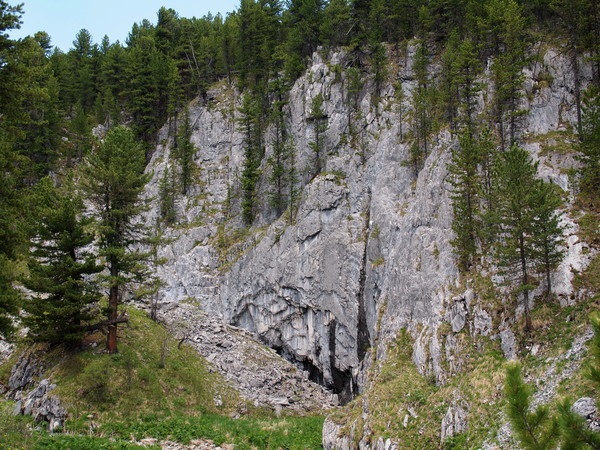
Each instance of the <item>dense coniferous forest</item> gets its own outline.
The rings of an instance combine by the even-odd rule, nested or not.
[[[343,48],[348,55],[348,102],[352,104],[368,78],[377,93],[386,82],[402,97],[402,82],[387,71],[389,54],[410,44],[417,48],[414,71],[418,86],[412,98],[413,113],[403,139],[412,144],[408,163],[417,176],[431,147],[431,135],[446,126],[460,139],[452,161],[455,250],[462,271],[469,271],[481,250],[491,249],[498,265],[512,275],[525,294],[526,315],[530,267],[548,275],[561,256],[556,243],[561,231],[554,212],[559,203],[550,185],[535,179],[535,165],[519,146],[523,68],[534,56],[534,43],[550,40],[570,56],[574,75],[581,157],[584,167],[580,174],[582,196],[597,210],[599,178],[600,9],[594,0],[428,0],[241,0],[237,10],[227,15],[184,18],[172,9],[161,8],[154,19],[133,24],[126,42],[94,41],[86,29],[79,30],[67,52],[53,47],[51,36],[42,31],[20,40],[9,39],[7,32],[19,26],[22,7],[0,1],[0,332],[8,338],[13,330],[13,318],[27,310],[31,337],[54,342],[60,335],[73,344],[84,332],[101,325],[109,328],[109,350],[116,351],[113,332],[124,317],[117,315],[118,289],[127,282],[144,279],[141,261],[151,256],[134,250],[136,243],[147,242],[149,230],[140,230],[134,219],[144,206],[139,198],[147,177],[140,175],[156,144],[158,130],[167,123],[176,144],[177,173],[165,172],[160,189],[161,218],[168,224],[176,222],[172,199],[187,192],[193,177],[191,131],[186,106],[194,97],[204,101],[211,86],[222,79],[243,94],[237,125],[244,138],[245,158],[241,175],[243,221],[250,227],[256,217],[256,188],[265,152],[265,129],[272,125],[276,131],[273,157],[269,158],[270,206],[277,216],[289,208],[292,221],[296,194],[293,143],[288,141],[282,112],[293,83],[302,74],[313,53]],[[314,129],[312,177],[322,172],[326,152],[319,136],[326,131],[322,97],[317,96],[309,107]],[[108,274],[97,278],[111,296],[106,319],[94,325],[82,312],[86,303],[97,301],[98,291],[87,280],[104,268]],[[478,79],[486,67],[494,84],[493,108],[477,116],[475,101],[482,88]],[[592,66],[593,80],[589,87],[580,86],[581,60]],[[97,267],[85,249],[94,239],[105,266]],[[82,195],[97,207],[93,217],[84,217]],[[24,303],[21,283],[37,294]],[[97,139],[91,130],[101,124],[107,138]],[[431,66],[441,67],[440,75],[433,79]],[[95,236],[89,235],[90,220],[96,228]],[[61,272],[46,270],[51,261]],[[57,317],[66,329],[56,331]]]

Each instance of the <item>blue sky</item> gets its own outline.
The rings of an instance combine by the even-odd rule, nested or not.
[[[10,32],[10,36],[15,39],[33,34],[38,31],[45,31],[52,37],[52,44],[67,52],[71,47],[76,34],[80,29],[85,28],[92,34],[94,43],[100,43],[104,35],[108,35],[111,43],[118,40],[123,44],[133,24],[147,19],[156,24],[157,12],[161,6],[172,8],[179,13],[180,17],[202,17],[210,12],[213,14],[220,13],[224,16],[238,8],[240,0],[8,0],[9,4],[14,5],[20,3],[24,3],[21,29]]]

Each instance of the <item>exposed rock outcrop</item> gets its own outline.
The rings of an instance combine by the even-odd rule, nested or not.
[[[57,386],[46,379],[42,379],[35,388],[25,395],[24,391],[18,390],[14,396],[15,404],[14,414],[31,415],[36,422],[48,422],[48,431],[53,432],[62,428],[67,417],[67,411],[61,404],[59,398],[49,393]]]
[[[499,340],[507,358],[518,357],[519,349],[507,316],[482,303],[467,286],[461,286],[450,241],[452,217],[448,165],[457,138],[444,128],[432,137],[426,158],[418,173],[408,163],[410,147],[403,138],[415,83],[412,68],[415,49],[409,46],[404,54],[393,56],[398,72],[391,75],[402,80],[403,102],[400,106],[392,86],[384,84],[377,98],[372,97],[373,84],[367,81],[354,111],[346,100],[345,53],[334,53],[326,60],[316,52],[308,70],[293,86],[286,111],[286,128],[295,147],[297,168],[304,169],[314,163],[310,143],[314,136],[314,125],[308,119],[311,99],[321,93],[328,127],[324,134],[325,162],[323,172],[311,178],[307,169],[297,185],[302,190],[294,220],[290,222],[288,212],[277,218],[268,204],[269,188],[266,175],[258,188],[259,204],[254,228],[241,232],[239,175],[243,160],[243,140],[234,123],[241,96],[225,85],[211,92],[207,105],[190,105],[199,180],[188,196],[178,199],[179,226],[165,230],[171,241],[158,250],[168,260],[157,272],[166,282],[160,293],[160,308],[166,313],[186,299],[194,299],[207,314],[246,330],[310,375],[314,380],[334,390],[343,402],[364,389],[369,356],[376,360],[385,357],[386,347],[403,327],[408,329],[414,340],[413,360],[420,372],[441,383],[461,369],[458,333],[468,333]],[[564,169],[578,164],[572,157],[557,157],[543,150],[541,135],[569,129],[576,121],[570,64],[566,55],[550,50],[526,72],[525,94],[519,107],[529,112],[520,119],[519,135],[526,137],[525,147],[540,163],[539,175],[569,190],[569,181]],[[567,256],[552,276],[553,288],[562,305],[575,302],[572,285],[573,271],[582,270],[591,257],[576,235],[577,226],[565,213]],[[160,179],[169,161],[170,141],[166,128],[148,170],[154,173],[146,193],[156,197]],[[538,86],[535,81],[541,71],[550,72],[553,82]],[[479,97],[479,109],[486,109],[486,99],[492,98],[493,86]],[[266,161],[273,151],[266,131]],[[154,221],[159,211],[152,210],[147,220]],[[582,73],[582,81],[590,80],[590,73]],[[265,175],[270,170],[265,162],[261,169]]]
[[[442,421],[441,428],[441,441],[442,445],[445,440],[466,430],[468,425],[468,405],[464,402],[454,402],[448,409]]]
[[[245,330],[230,326],[198,309],[196,306],[184,303],[174,307],[160,317],[180,340],[189,344],[205,357],[215,371],[219,371],[245,398],[254,402],[255,406],[269,407],[277,411],[285,410],[302,411],[322,411],[338,404],[337,396],[326,390],[321,386],[309,380],[307,375],[278,355],[271,349],[258,342],[255,337]],[[220,401],[217,397],[215,403]]]
[[[8,384],[8,398],[15,401],[14,414],[30,415],[38,422],[47,422],[49,431],[52,432],[63,427],[68,412],[62,406],[59,399],[49,393],[57,386],[47,379],[37,380],[44,372],[44,368],[34,350],[24,352],[12,369]]]

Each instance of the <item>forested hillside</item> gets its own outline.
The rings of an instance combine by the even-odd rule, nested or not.
[[[594,0],[241,0],[238,9],[226,15],[186,18],[163,6],[154,18],[133,24],[126,42],[93,42],[88,30],[79,30],[67,52],[56,48],[45,31],[15,41],[6,34],[26,19],[20,6],[0,0],[0,336],[7,340],[79,351],[90,336],[102,332],[108,354],[118,354],[120,330],[131,320],[122,303],[127,299],[145,306],[154,320],[169,302],[188,301],[252,333],[339,396],[342,404],[368,392],[334,420],[344,432],[365,449],[371,436],[386,436],[385,426],[375,418],[356,419],[372,409],[374,417],[398,422],[396,438],[402,421],[380,407],[399,382],[418,385],[420,401],[405,402],[409,411],[451,394],[433,385],[463,389],[453,376],[471,368],[475,383],[487,363],[500,373],[496,352],[516,356],[555,331],[551,314],[564,320],[562,307],[576,308],[578,323],[597,307],[600,194],[600,9]],[[586,243],[581,274],[566,264],[579,241]],[[476,320],[497,339],[478,340]],[[418,438],[427,446],[440,439],[425,431]],[[505,350],[505,331],[511,334],[515,349]],[[482,442],[481,434],[450,447]],[[557,272],[570,272],[567,290]],[[400,379],[386,363],[403,368]],[[307,262],[299,258],[315,244]]]

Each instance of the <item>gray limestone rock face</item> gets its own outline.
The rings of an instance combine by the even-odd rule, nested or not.
[[[584,397],[579,399],[573,404],[571,408],[573,412],[586,419],[593,419],[597,411],[596,404],[595,400],[589,397]]]
[[[323,427],[323,446],[324,450],[351,450],[356,447],[350,436],[344,435],[340,432],[342,427],[338,425],[330,419],[326,417]]]
[[[455,435],[464,432],[467,428],[468,422],[467,420],[469,411],[460,405],[454,405],[449,407],[441,423],[441,444],[447,439]]]
[[[8,383],[8,388],[9,396],[12,397],[19,391],[23,390],[30,386],[36,376],[38,376],[43,372],[43,368],[40,362],[35,355],[34,352],[24,352],[11,370],[11,374]]]
[[[452,208],[448,166],[458,139],[445,128],[431,137],[427,157],[418,172],[408,164],[410,145],[406,138],[415,82],[413,72],[414,46],[410,46],[399,62],[397,76],[402,79],[403,99],[400,106],[391,84],[382,86],[380,96],[373,98],[373,80],[367,79],[355,109],[347,103],[347,75],[332,68],[348,66],[344,52],[331,53],[327,58],[316,52],[305,74],[292,87],[285,113],[286,128],[296,151],[295,161],[300,173],[297,187],[300,193],[295,216],[292,221],[287,210],[278,218],[269,204],[268,159],[273,153],[271,128],[265,132],[265,157],[260,168],[264,175],[257,186],[256,222],[246,232],[241,221],[241,188],[239,176],[243,161],[243,137],[236,127],[237,108],[241,103],[240,94],[225,84],[211,91],[206,104],[195,103],[189,108],[194,130],[192,140],[196,147],[197,182],[189,194],[177,199],[178,226],[164,230],[170,242],[160,247],[158,255],[168,261],[156,270],[165,283],[159,294],[159,306],[164,314],[185,300],[192,299],[208,314],[245,329],[321,383],[348,399],[363,388],[365,355],[384,358],[387,344],[395,339],[400,329],[407,328],[415,342],[413,360],[422,374],[433,375],[438,383],[446,378],[444,358],[458,356],[454,340],[437,336],[441,323],[448,322],[453,333],[466,332],[495,337],[491,312],[477,304],[473,291],[466,290],[459,300],[453,302],[460,281],[452,246]],[[576,122],[571,85],[570,65],[567,56],[549,49],[540,64],[525,70],[527,93],[521,106],[529,112],[522,117],[520,134],[528,137],[527,150],[538,159],[544,157],[531,136],[562,130]],[[575,241],[575,227],[570,229],[568,259],[553,275],[561,303],[571,296],[572,268],[578,270],[585,265],[585,248]],[[321,93],[328,127],[323,136],[324,162],[323,172],[313,176],[314,153],[309,144],[314,138],[314,124],[308,119],[311,100]],[[148,170],[154,174],[147,190],[148,197],[157,196],[159,181],[167,165],[176,171],[169,156],[172,143],[165,128]],[[540,164],[540,176],[565,184],[559,161]],[[516,342],[508,329],[499,334],[505,354],[510,358],[516,355]],[[541,69],[550,72],[553,82],[543,86],[534,85]],[[484,111],[486,98],[493,98],[491,92],[482,92],[477,106]],[[159,212],[155,207],[146,220],[153,224]],[[461,368],[457,359],[450,365],[453,371]],[[435,77],[438,69],[434,63],[431,76]]]
[[[24,396],[20,395],[20,399],[15,408],[15,414],[31,415],[36,422],[47,422],[48,426],[48,431],[53,432],[63,427],[67,416],[67,410],[61,406],[60,400],[56,397],[49,394],[57,386],[46,379],[42,379],[37,386]]]
[[[504,329],[499,335],[501,342],[501,347],[504,354],[505,358],[509,360],[513,360],[517,359],[517,344],[515,336],[513,332],[509,329]]]
[[[298,412],[323,411],[337,405],[337,396],[326,390],[321,386],[309,380],[303,372],[278,355],[271,349],[258,342],[256,338],[246,331],[229,325],[199,310],[195,305],[182,304],[167,311],[159,312],[159,319],[165,322],[168,328],[177,338],[190,345],[206,358],[212,370],[220,372],[227,380],[242,396],[257,406],[280,410],[289,410]],[[216,406],[222,405],[222,400],[218,393],[214,400]]]

